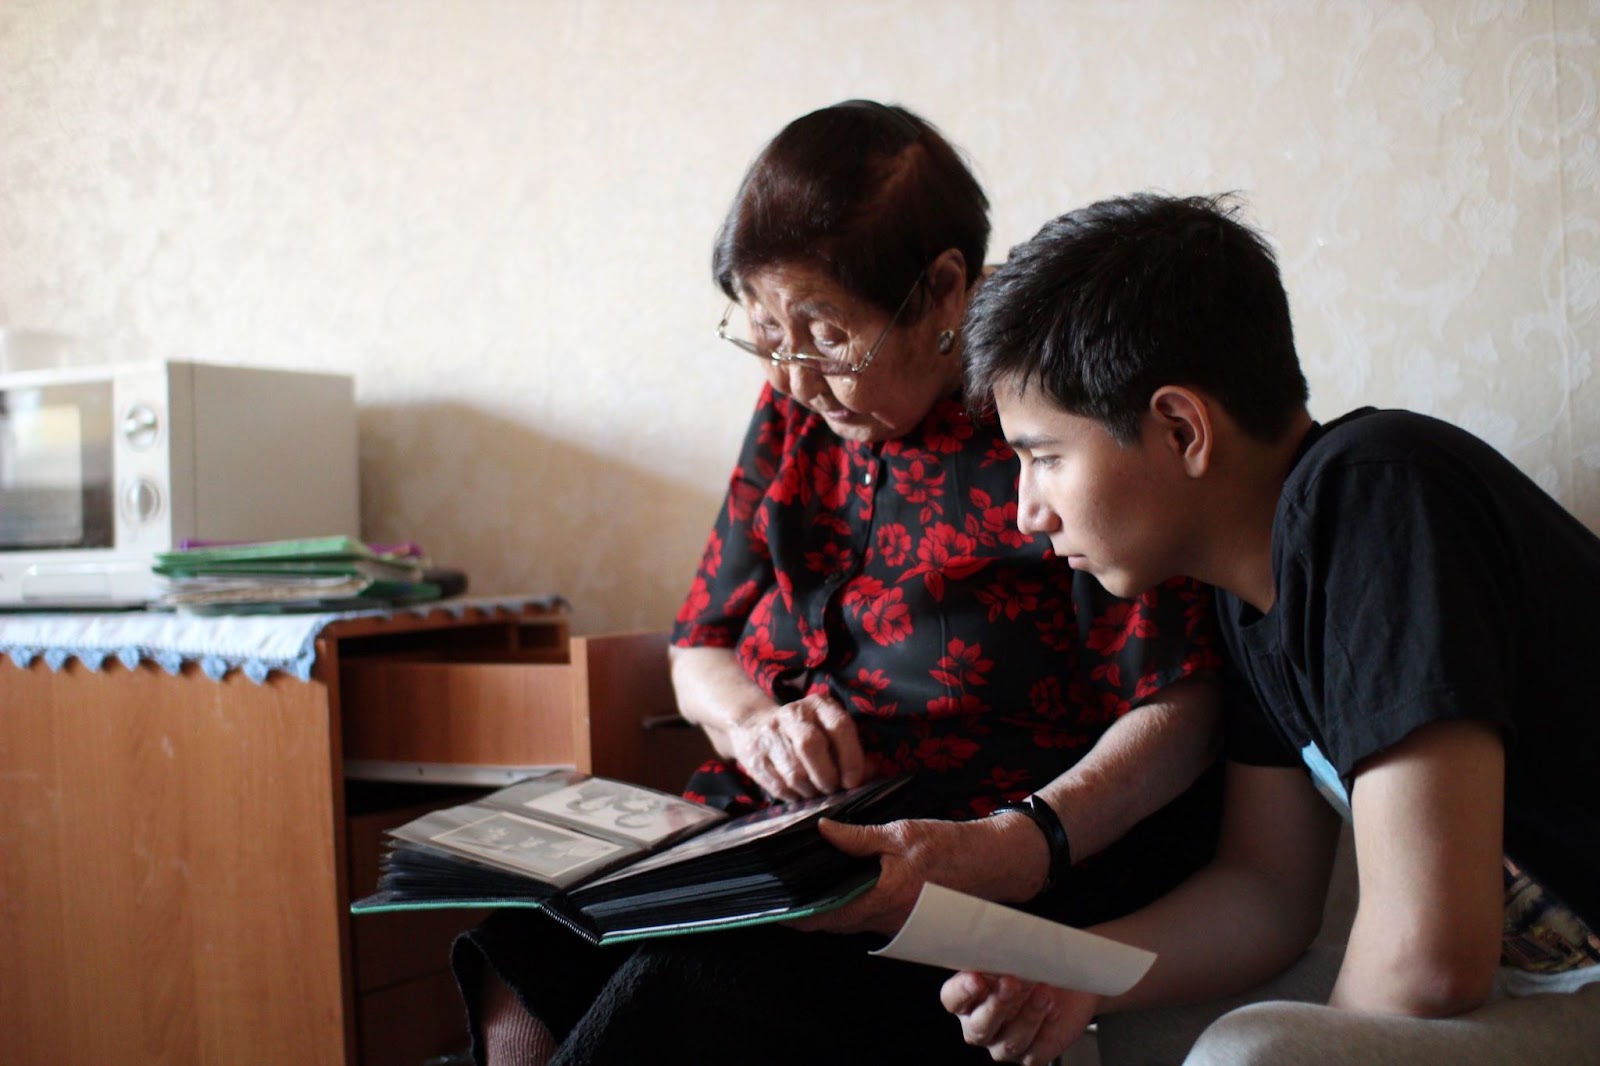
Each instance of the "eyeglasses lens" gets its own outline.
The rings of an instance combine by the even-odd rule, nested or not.
[[[808,353],[791,353],[775,347],[769,342],[755,337],[751,331],[748,314],[736,303],[730,304],[717,332],[719,337],[743,351],[763,360],[781,365],[800,364],[822,375],[847,375],[855,372],[855,366],[852,362],[835,358],[826,358]]]

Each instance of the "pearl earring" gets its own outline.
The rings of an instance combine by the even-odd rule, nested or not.
[[[942,354],[948,354],[953,349],[955,340],[955,331],[947,329],[938,334],[938,351]]]

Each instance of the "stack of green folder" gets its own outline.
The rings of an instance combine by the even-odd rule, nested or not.
[[[163,581],[164,591],[156,605],[209,613],[233,613],[363,609],[438,599],[442,589],[426,580],[426,560],[414,549],[379,551],[349,536],[322,537],[194,547],[157,554],[153,570]]]

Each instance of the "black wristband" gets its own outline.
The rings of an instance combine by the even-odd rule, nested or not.
[[[1003,805],[992,812],[991,816],[1009,812],[1023,813],[1031,819],[1045,836],[1049,855],[1049,864],[1046,888],[1056,888],[1066,884],[1072,864],[1069,838],[1057,814],[1043,798],[1034,793],[1022,802]]]

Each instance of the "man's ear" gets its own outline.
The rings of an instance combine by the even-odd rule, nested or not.
[[[1159,443],[1181,463],[1186,474],[1192,478],[1200,477],[1209,471],[1216,442],[1210,404],[1202,395],[1182,386],[1162,386],[1151,395],[1150,410],[1157,427]]]

